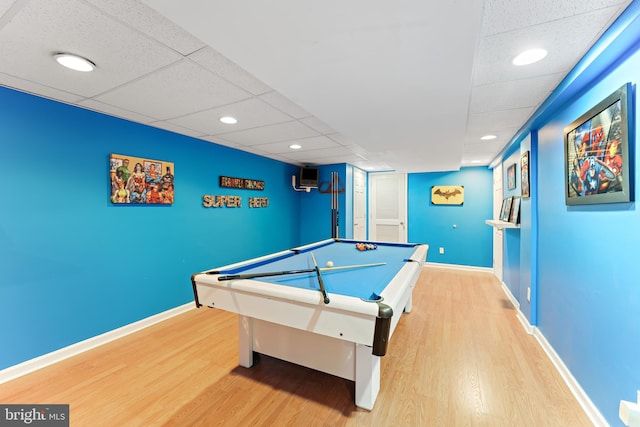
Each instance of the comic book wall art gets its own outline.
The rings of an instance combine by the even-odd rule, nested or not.
[[[174,164],[169,162],[118,154],[110,154],[110,199],[113,204],[156,204],[171,205],[174,201]]]
[[[633,182],[630,167],[629,148],[633,141],[629,133],[630,108],[632,95],[631,84],[627,83],[606,98],[565,128],[565,200],[567,205],[626,202],[631,201],[633,192],[630,186]]]

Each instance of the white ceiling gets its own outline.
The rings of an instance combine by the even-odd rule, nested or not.
[[[0,0],[0,85],[1,85],[294,164],[349,163],[362,168],[416,172],[457,170],[461,166],[489,164],[616,17],[624,10],[631,0],[326,0],[319,2],[293,0],[253,1],[179,0]],[[51,58],[56,51],[83,55],[98,65],[92,73],[79,73],[62,68]],[[544,47],[550,52],[542,62],[523,67],[512,66],[511,60],[525,48]],[[230,114],[239,120],[236,125],[223,125],[217,119]],[[498,138],[484,143],[479,138],[492,133]],[[298,151],[288,148],[293,142],[303,146]]]

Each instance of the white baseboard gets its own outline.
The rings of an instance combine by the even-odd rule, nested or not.
[[[474,271],[489,273],[493,273],[493,268],[485,267],[470,266],[450,264],[438,263],[430,262],[426,262],[423,267],[429,267],[446,268],[459,270]]]
[[[608,423],[571,373],[541,332],[537,327],[533,327],[534,332],[533,334],[562,377],[565,382],[584,410],[587,415],[596,427],[609,427]]]
[[[191,302],[149,317],[102,334],[85,340],[10,367],[0,371],[0,384],[4,383],[81,353],[115,340],[148,327],[195,308],[195,304]]]
[[[504,282],[501,282],[503,290],[516,309],[516,315],[526,332],[534,336],[553,364],[556,369],[595,427],[609,427],[609,425],[597,408],[593,403],[552,347],[538,328],[531,325],[526,317],[520,310],[520,305]]]
[[[503,291],[506,295],[519,314],[522,314],[520,310],[520,304],[519,302],[514,296],[508,287],[504,282],[500,281]]]

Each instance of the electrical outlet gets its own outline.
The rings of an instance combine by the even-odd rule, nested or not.
[[[439,254],[444,254],[444,247],[440,247],[439,250]]]
[[[531,290],[529,286],[527,289],[527,301],[530,302],[531,296]]]

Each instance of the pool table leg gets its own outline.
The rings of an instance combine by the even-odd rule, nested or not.
[[[412,309],[412,294],[409,294],[409,296],[406,304],[404,310],[405,313],[410,313]]]
[[[246,316],[239,315],[239,365],[248,368],[253,365],[253,319]]]
[[[356,406],[369,410],[373,408],[376,399],[380,388],[380,357],[373,355],[371,347],[359,344],[356,344],[356,358],[355,381],[355,400]]]

